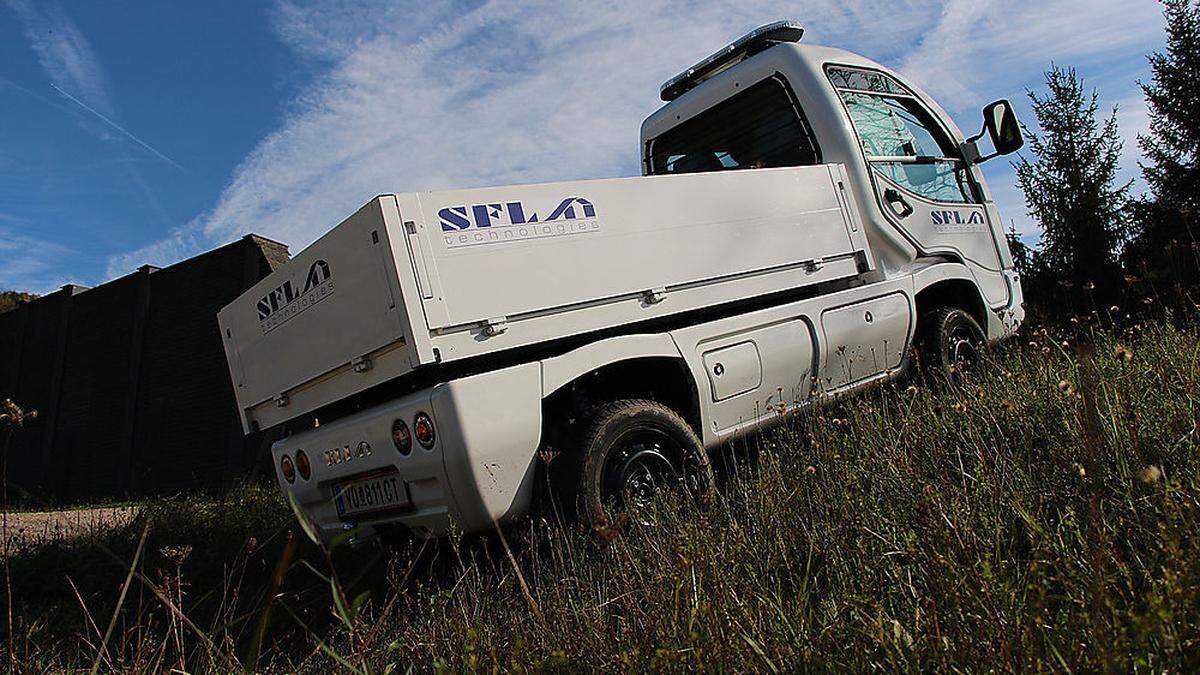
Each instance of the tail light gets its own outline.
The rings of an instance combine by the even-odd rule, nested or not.
[[[411,452],[412,437],[407,424],[401,419],[398,418],[394,420],[392,427],[392,440],[398,452],[402,455],[407,455]]]
[[[426,413],[421,412],[416,415],[413,427],[417,440],[424,449],[432,449],[435,439],[435,433],[432,421]]]
[[[308,480],[311,475],[311,468],[309,460],[306,453],[302,450],[298,450],[295,459],[296,468],[301,478]]]
[[[294,483],[296,475],[295,467],[290,457],[286,454],[282,456],[280,461],[281,471],[286,481],[290,484]]]

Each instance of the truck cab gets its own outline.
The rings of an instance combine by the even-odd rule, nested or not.
[[[803,28],[788,21],[762,27],[663,85],[662,98],[668,103],[645,120],[641,129],[644,175],[835,163],[844,166],[852,189],[849,194],[868,223],[866,232],[882,276],[915,273],[938,262],[953,261],[965,267],[985,309],[975,316],[993,341],[1007,334],[1023,317],[1021,289],[1001,219],[979,164],[978,137],[967,139],[944,110],[914,84],[878,63],[844,50],[801,43]],[[1021,139],[1010,121],[1007,153]]]
[[[847,51],[803,44],[801,26],[785,21],[757,28],[668,81],[659,93],[665,104],[641,124],[641,177],[379,195],[217,315],[245,431],[275,429],[272,457],[279,485],[322,539],[351,530],[359,540],[393,527],[424,537],[491,530],[525,515],[542,485],[586,523],[602,524],[617,510],[638,509],[662,490],[689,496],[715,489],[711,458],[734,439],[779,423],[787,412],[901,376],[919,361],[932,372],[955,373],[979,359],[987,345],[1013,335],[1024,315],[1020,281],[979,163],[1021,147],[1019,125],[1005,100],[986,106],[982,131],[968,139],[933,100],[897,73]]]

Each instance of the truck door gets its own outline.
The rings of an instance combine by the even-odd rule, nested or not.
[[[1003,263],[994,233],[1001,230],[992,220],[997,217],[995,208],[985,204],[980,186],[945,125],[909,88],[883,72],[832,65],[826,70],[849,115],[871,171],[873,187],[884,217],[926,254],[948,252],[965,259],[991,304],[1008,300],[1008,289],[1001,274]]]

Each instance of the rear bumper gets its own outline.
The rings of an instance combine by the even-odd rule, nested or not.
[[[496,522],[526,513],[533,490],[535,459],[541,431],[541,365],[533,363],[443,383],[274,443],[272,452],[280,489],[294,496],[325,542],[348,530],[357,530],[356,538],[370,537],[382,525],[399,525],[421,537],[441,537],[456,529],[467,532],[490,530]],[[395,469],[410,496],[410,505],[370,516],[340,518],[333,500],[339,483],[365,475]],[[411,452],[404,456],[396,449],[390,435],[394,420],[401,419],[412,429],[416,415],[423,412],[433,419],[435,430],[434,446],[426,450],[413,440]],[[308,480],[298,476],[288,484],[279,469],[283,454],[294,458],[298,450],[305,450],[313,469]]]

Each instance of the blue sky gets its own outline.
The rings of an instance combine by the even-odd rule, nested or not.
[[[165,265],[253,232],[284,241],[296,252],[377,193],[637,174],[639,121],[658,106],[659,83],[756,24],[796,17],[807,26],[806,41],[848,48],[903,71],[936,97],[966,131],[979,127],[979,107],[996,98],[1011,97],[1028,120],[1024,88],[1037,87],[1049,62],[1075,66],[1108,106],[1118,105],[1126,149],[1123,172],[1136,177],[1136,134],[1146,128],[1145,106],[1134,81],[1148,76],[1144,54],[1163,45],[1161,10],[1153,0],[901,0],[811,0],[803,3],[766,0],[559,2],[251,2],[243,1],[95,3],[48,0],[0,0],[0,287],[46,292],[68,282],[94,285],[149,264]],[[1008,163],[996,159],[986,167],[1004,217],[1034,238]]]

